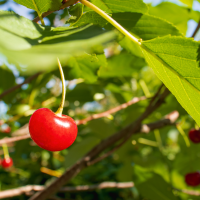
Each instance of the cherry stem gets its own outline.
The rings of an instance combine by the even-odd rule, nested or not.
[[[62,83],[62,96],[60,105],[58,109],[55,113],[56,115],[61,116],[62,116],[63,108],[64,108],[65,98],[66,93],[65,80],[63,70],[60,62],[58,58],[57,58],[59,69],[61,77]]]
[[[7,144],[2,144],[4,155],[4,157],[6,160],[10,158],[8,150]]]

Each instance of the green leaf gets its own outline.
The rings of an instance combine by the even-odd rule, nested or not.
[[[69,150],[69,153],[66,155],[65,160],[65,167],[70,167],[72,165],[83,156],[92,148],[97,144],[98,144],[100,140],[97,137],[91,136],[90,137],[84,138],[84,140],[71,146]]]
[[[170,23],[165,20],[146,14],[136,13],[125,12],[123,13],[116,13],[112,14],[112,18],[115,20],[125,28],[144,40],[147,40],[152,39],[156,37],[161,37],[169,34],[174,35],[182,35],[176,27]],[[78,27],[85,25],[89,23],[96,24],[109,29],[113,27],[109,24],[106,23],[108,22],[99,15],[93,11],[89,11],[85,13],[84,13],[77,23],[73,24],[73,26]]]
[[[162,38],[158,38],[148,41],[142,43],[143,51],[146,59],[150,67],[152,67],[157,76],[158,76],[174,95],[179,102],[194,119],[200,126],[200,69],[198,65],[197,58],[197,51],[199,47],[199,43],[191,39],[180,37],[173,37],[167,36]]]
[[[121,0],[115,1],[117,0],[91,0],[91,2],[101,9],[108,13],[128,12],[132,12],[145,13],[148,11],[148,8],[145,3],[144,4],[142,0],[126,0],[128,1]]]
[[[136,35],[143,40],[148,40],[152,39],[156,37],[161,37],[169,34],[172,35],[182,35],[179,31],[174,25],[170,23],[165,20],[147,14],[131,13],[116,13],[112,15],[113,18],[124,27],[134,34]]]
[[[38,71],[49,71],[57,68],[57,56],[63,65],[63,66],[68,65],[67,60],[73,56],[75,56],[78,60],[78,56],[85,55],[85,53],[95,53],[101,45],[111,41],[116,37],[116,33],[112,32],[108,32],[98,27],[89,25],[80,28],[60,27],[55,28],[51,27],[47,28],[44,28],[37,24],[32,22],[29,20],[12,13],[13,12],[6,12],[2,11],[0,14],[0,35],[2,36],[0,39],[0,43],[1,61],[6,62],[13,64],[22,72],[27,74],[31,74]],[[92,62],[90,60],[86,60],[84,65],[82,65],[83,67],[87,65],[96,69],[96,62]]]
[[[133,181],[135,182],[136,187],[141,195],[146,198],[150,200],[177,200],[177,199],[174,195],[171,190],[171,186],[159,175],[144,169],[138,166],[134,166],[134,171],[137,179]]]
[[[16,2],[20,4],[36,11],[38,10],[40,13],[48,11],[54,11],[59,9],[62,4],[62,0],[55,0],[51,1],[47,0],[41,0],[43,1],[39,0],[13,0]]]
[[[86,80],[88,82],[95,82],[97,79],[97,71],[102,64],[101,62],[96,55],[82,54],[84,55],[82,55],[78,57],[74,57],[70,58],[68,62],[68,66],[72,68],[70,72],[69,72],[71,76],[72,76],[75,78],[82,78]],[[100,55],[103,56],[104,58],[104,55]]]
[[[145,14],[135,13],[126,12],[122,13],[116,13],[112,14],[112,18],[114,19],[124,27],[131,32],[137,37],[146,40],[152,39],[156,37],[161,37],[169,34],[172,35],[182,35],[179,31],[174,25],[170,23],[165,20],[152,16]],[[72,24],[73,26],[78,27],[85,25],[89,23],[95,24],[110,30],[113,27],[104,19],[94,11],[89,11],[85,13],[84,13],[80,19],[74,24]],[[140,57],[144,57],[140,49],[137,44],[136,44],[131,41],[126,37],[125,37],[119,42],[121,46],[133,54]]]
[[[83,4],[79,3],[76,4],[72,6],[70,6],[69,11],[68,9],[70,16],[70,18],[65,22],[68,23],[74,23],[79,20],[80,16],[81,17],[83,13]]]
[[[0,93],[1,93],[5,90],[10,88],[10,87],[14,86],[15,82],[15,77],[11,71],[9,70],[4,66],[0,66],[0,78],[1,76],[0,81]]]
[[[122,53],[119,55],[114,56],[109,59],[108,60],[108,65],[106,66],[101,66],[100,71],[99,69],[98,75],[101,77],[122,77],[120,76],[127,77],[133,76],[134,73],[138,72],[138,70],[142,68],[146,64],[144,60],[144,59],[134,56],[128,53]]]
[[[152,15],[159,17],[168,21],[172,23],[184,34],[186,34],[187,28],[187,22],[190,18],[190,12],[188,8],[179,6],[175,4],[168,2],[164,2],[155,7],[150,7],[149,10],[149,14]],[[166,11],[167,9],[167,13]]]

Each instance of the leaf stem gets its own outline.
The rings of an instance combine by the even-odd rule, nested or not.
[[[66,92],[65,81],[64,75],[61,64],[58,58],[57,58],[59,69],[61,77],[62,83],[62,96],[60,105],[58,109],[55,113],[56,114],[60,116],[62,116],[62,114],[64,106]]]
[[[79,0],[81,3],[90,8],[100,15],[109,22],[123,34],[133,41],[135,43],[139,45],[141,45],[141,44],[136,37],[135,37],[131,34],[125,29],[117,22],[111,17],[103,11],[93,4],[86,0]]]
[[[44,21],[42,17],[42,12],[41,14],[35,2],[35,0],[32,0],[33,3],[35,7],[37,13],[43,26],[45,26],[45,25]]]
[[[4,144],[2,144],[4,155],[4,157],[6,160],[10,158],[7,145],[6,143]]]
[[[176,126],[178,130],[182,136],[185,142],[187,147],[190,147],[190,142],[185,132],[180,125],[178,125]]]
[[[162,153],[163,153],[163,149],[164,149],[162,142],[162,140],[160,134],[159,129],[155,129],[154,132],[158,147],[161,152]]]

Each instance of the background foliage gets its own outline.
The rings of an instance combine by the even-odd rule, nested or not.
[[[131,181],[135,182],[135,187],[128,189],[109,189],[78,193],[57,193],[60,198],[83,200],[98,199],[175,200],[194,200],[200,198],[169,190],[170,186],[180,189],[190,189],[200,191],[200,186],[193,188],[187,186],[184,180],[185,174],[200,170],[199,153],[200,145],[188,142],[187,134],[190,129],[200,124],[199,61],[199,42],[184,37],[189,32],[188,21],[199,22],[200,13],[192,5],[197,5],[197,1],[183,0],[177,4],[173,2],[160,1],[157,5],[146,4],[138,0],[128,2],[112,0],[90,0],[110,15],[135,36],[144,40],[142,49],[117,31],[99,15],[79,3],[66,9],[55,12],[47,17],[45,21],[49,25],[44,27],[12,12],[11,1],[0,0],[0,7],[7,5],[7,11],[0,11],[0,93],[22,82],[30,76],[38,72],[42,72],[36,79],[2,98],[0,102],[0,119],[5,120],[6,124],[2,125],[1,129],[7,126],[11,126],[12,134],[28,122],[31,114],[40,107],[47,107],[56,111],[61,99],[61,85],[59,72],[55,57],[59,57],[62,63],[66,79],[67,91],[64,112],[76,120],[83,119],[95,113],[100,113],[130,100],[134,97],[146,96],[151,97],[162,84],[161,79],[176,97],[171,94],[163,105],[144,121],[147,123],[157,121],[167,114],[175,110],[179,111],[179,130],[174,126],[161,129],[145,135],[135,135],[123,146],[111,156],[93,166],[89,167],[70,181],[69,185],[73,186],[98,183],[105,181],[114,181],[118,182]],[[62,173],[84,155],[93,147],[103,139],[121,129],[133,121],[144,112],[149,100],[145,100],[138,103],[107,117],[91,121],[84,125],[80,125],[77,140],[70,148],[58,153],[54,153],[43,150],[34,144],[30,139],[17,142],[9,145],[10,155],[14,161],[14,167],[7,171],[0,169],[1,190],[13,188],[30,184],[47,185],[56,178],[40,172],[42,166]],[[41,12],[58,9],[62,2],[57,0],[54,6],[47,1],[43,1],[44,7],[39,2],[37,8]],[[30,0],[24,1],[14,1],[35,10]],[[30,10],[32,18],[37,16],[36,11]],[[2,132],[0,136],[2,138],[9,136]],[[150,141],[154,141],[156,145],[152,146]],[[161,63],[154,55],[162,59]],[[28,199],[25,195],[19,199]],[[197,33],[196,40],[200,37]]]

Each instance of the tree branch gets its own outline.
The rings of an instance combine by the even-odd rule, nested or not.
[[[87,167],[89,163],[93,161],[96,157],[106,149],[122,139],[122,138],[126,138],[126,139],[130,138],[132,134],[138,132],[141,128],[141,122],[146,118],[155,110],[160,106],[163,104],[164,100],[168,95],[169,93],[168,89],[165,88],[163,92],[156,95],[155,101],[150,104],[145,111],[137,120],[121,130],[105,139],[88,152],[82,159],[77,162],[63,174],[63,175],[42,191],[35,194],[29,199],[32,200],[44,200],[56,192],[73,177],[79,173],[82,170]]]
[[[74,187],[65,187],[60,189],[59,192],[76,192],[93,191],[99,189],[115,188],[119,189],[130,188],[134,187],[134,183],[132,182],[103,182],[98,184],[92,185],[82,185]],[[19,196],[23,194],[29,195],[32,191],[41,191],[46,188],[44,187],[46,186],[34,185],[28,185],[26,186],[17,188],[9,190],[1,191],[0,194],[0,199],[2,199],[12,197]]]
[[[200,196],[200,192],[198,191],[196,191],[183,189],[172,188],[175,190],[189,195],[196,196]]]
[[[61,6],[59,10],[61,10],[74,4],[78,1],[76,0],[69,0]],[[54,12],[56,11],[48,11],[42,14],[42,18],[43,18],[53,13]],[[41,20],[39,19],[41,18],[37,17],[36,18],[31,21],[38,23],[37,22]]]
[[[200,27],[200,20],[192,36],[193,39],[196,35]]]
[[[135,187],[133,182],[103,182],[98,184],[92,185],[82,185],[74,187],[69,187],[71,186],[61,188],[59,191],[60,192],[86,192],[90,191],[106,189],[111,188],[122,189]],[[36,191],[41,191],[45,189],[45,186],[37,185],[28,185],[26,186],[17,188],[3,191],[0,192],[0,199],[9,198],[22,195],[22,194],[29,195],[33,192]],[[189,195],[196,196],[200,196],[200,192],[197,191],[187,190],[174,188],[172,189]]]
[[[120,105],[116,107],[101,113],[95,114],[88,117],[84,119],[76,121],[77,125],[84,124],[91,120],[100,118],[108,116],[113,113],[117,112],[128,107],[129,106],[130,106],[140,101],[148,99],[144,96],[141,97],[136,97],[131,100],[128,102]]]
[[[0,99],[1,99],[8,94],[14,91],[19,88],[23,85],[30,82],[41,74],[41,72],[39,72],[35,74],[26,79],[23,83],[17,85],[11,88],[10,88],[2,93],[1,95],[0,93]]]

